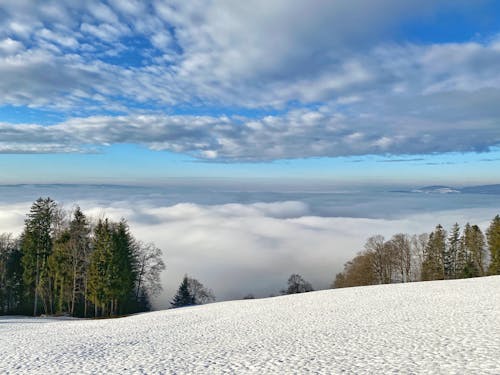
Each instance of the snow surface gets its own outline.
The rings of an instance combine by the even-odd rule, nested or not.
[[[450,374],[500,374],[500,276],[484,278],[351,288],[256,300],[233,301],[194,307],[141,314],[125,318],[101,320],[61,320],[46,318],[0,317],[0,374],[44,374],[65,373],[88,374],[168,373],[183,374],[255,373],[264,374],[327,374],[344,373],[367,374],[407,373]]]

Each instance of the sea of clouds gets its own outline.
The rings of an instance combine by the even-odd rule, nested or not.
[[[494,203],[493,196],[425,195],[376,192],[328,193],[309,192],[284,194],[264,192],[188,192],[173,195],[172,190],[163,193],[161,188],[152,189],[116,187],[59,187],[37,188],[62,203],[69,210],[77,202],[86,214],[94,218],[106,216],[116,220],[127,218],[135,238],[147,242],[153,242],[162,249],[167,268],[162,277],[163,292],[155,301],[155,308],[165,308],[185,273],[198,279],[215,292],[218,300],[237,299],[251,293],[258,297],[279,293],[291,273],[300,273],[318,289],[327,288],[346,262],[362,249],[365,241],[370,235],[381,234],[387,237],[399,232],[412,233],[430,232],[437,223],[449,228],[455,221],[463,225],[469,221],[486,228],[492,217],[500,212],[500,205]],[[37,187],[3,187],[0,202],[0,232],[20,233],[25,217],[33,200],[27,198]],[[84,196],[81,200],[76,199],[77,195]],[[194,202],[187,202],[189,196]],[[219,202],[212,205],[208,201]]]

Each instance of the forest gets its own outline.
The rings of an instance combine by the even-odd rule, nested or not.
[[[381,235],[372,236],[366,242],[363,250],[344,265],[343,271],[337,274],[331,288],[333,288],[420,281],[454,279],[487,276],[500,274],[500,216],[498,215],[492,220],[484,235],[479,226],[467,223],[462,230],[457,222],[450,230],[446,231],[441,225],[437,225],[432,233],[428,234],[412,235],[400,233],[387,240]]]
[[[66,315],[78,317],[99,317],[116,316],[149,310],[151,298],[161,290],[160,274],[165,268],[162,258],[162,251],[153,244],[137,241],[133,236],[126,221],[113,222],[107,218],[92,220],[86,217],[78,206],[71,212],[65,211],[51,198],[40,198],[35,201],[26,217],[24,227],[20,236],[16,238],[9,234],[0,234],[0,314],[47,315]]]

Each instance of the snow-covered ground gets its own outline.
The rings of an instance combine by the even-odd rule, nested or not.
[[[220,373],[297,374],[311,373],[322,374],[348,373],[363,374],[413,373],[444,374],[500,374],[500,276],[475,279],[351,288],[256,300],[233,301],[180,309],[147,313],[120,319],[102,320],[64,320],[0,317],[0,373],[5,374],[122,374],[135,373],[216,374]]]

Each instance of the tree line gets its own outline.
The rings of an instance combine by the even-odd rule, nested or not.
[[[49,315],[63,314],[79,317],[91,317],[114,316],[150,310],[150,299],[161,290],[160,274],[165,268],[162,258],[162,251],[151,243],[142,243],[134,238],[126,221],[114,222],[107,218],[101,218],[94,221],[85,216],[78,206],[71,212],[65,211],[51,198],[39,198],[32,205],[26,217],[23,230],[20,236],[16,238],[9,234],[0,234],[0,314]]]
[[[114,316],[150,310],[150,300],[161,291],[160,274],[165,268],[162,258],[162,251],[153,244],[140,242],[134,238],[126,221],[114,222],[107,218],[92,220],[84,215],[80,208],[76,207],[70,212],[64,210],[51,198],[40,198],[34,202],[26,216],[24,227],[20,236],[16,238],[10,234],[0,234],[0,314],[51,315],[63,314],[78,317],[91,317]],[[343,271],[337,274],[332,284],[333,288],[430,280],[456,279],[500,274],[500,215],[491,221],[485,235],[477,225],[466,224],[462,230],[456,223],[448,232],[439,224],[431,234],[412,235],[400,233],[387,240],[381,235],[372,236],[366,242],[363,250],[344,265]],[[215,301],[213,291],[204,287],[198,280],[185,275],[171,303],[172,308],[209,303]],[[292,274],[280,294],[292,294],[313,291],[312,285],[297,274]],[[250,294],[244,298],[255,298]]]
[[[462,230],[457,222],[447,232],[441,225],[437,225],[432,233],[428,234],[412,235],[400,233],[387,240],[381,235],[372,236],[366,242],[363,250],[344,265],[343,271],[337,274],[332,284],[334,288],[418,281],[454,279],[476,277],[500,274],[500,218],[498,214],[491,222],[485,234],[481,230],[477,225],[467,223]]]

